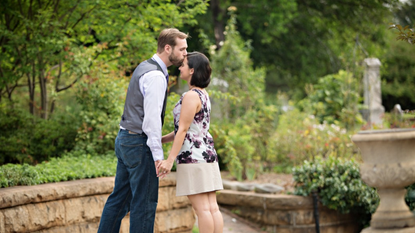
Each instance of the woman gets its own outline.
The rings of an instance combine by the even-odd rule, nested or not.
[[[188,54],[180,68],[180,77],[188,83],[189,91],[183,94],[173,111],[174,117],[175,130],[162,138],[163,143],[174,141],[172,148],[167,159],[162,161],[158,166],[158,176],[162,178],[169,173],[176,159],[177,169],[176,175],[177,179],[176,195],[179,196],[187,195],[196,213],[198,220],[198,224],[200,233],[221,233],[223,230],[223,219],[216,200],[216,191],[223,189],[218,162],[218,157],[214,148],[213,139],[209,132],[210,116],[211,107],[209,97],[205,89],[210,83],[211,68],[207,57],[201,53],[197,52],[188,53]]]

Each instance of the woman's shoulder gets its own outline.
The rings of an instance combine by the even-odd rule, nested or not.
[[[193,89],[188,92],[193,92],[198,94],[200,97],[205,96],[209,97],[209,95],[205,89]]]
[[[198,99],[200,98],[200,94],[198,92],[191,90],[188,91],[182,94],[183,99],[189,99],[187,100],[194,99]]]

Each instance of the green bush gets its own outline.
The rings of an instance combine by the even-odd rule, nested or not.
[[[65,114],[57,114],[53,115],[52,119],[48,120],[39,120],[35,125],[33,132],[27,132],[31,135],[30,146],[30,151],[39,162],[47,160],[54,157],[59,157],[67,151],[72,150],[75,144],[75,138],[77,134],[77,129],[79,125],[79,119],[75,116],[67,113]]]
[[[379,202],[379,198],[375,189],[368,186],[361,180],[358,165],[354,160],[346,160],[338,158],[330,157],[324,160],[320,157],[312,161],[304,161],[303,165],[293,169],[293,178],[296,183],[294,195],[308,196],[314,191],[318,192],[319,199],[323,205],[331,209],[336,210],[342,213],[352,213],[357,215],[360,222],[363,227],[368,225],[372,214],[376,209]]]
[[[276,126],[276,116],[278,109],[273,105],[267,106],[263,105],[254,110],[247,111],[244,115],[236,119],[232,123],[226,120],[222,121],[215,121],[211,126],[211,132],[214,139],[215,147],[220,158],[221,164],[225,166],[225,169],[229,170],[232,175],[239,180],[250,179],[254,179],[257,174],[261,172],[267,167],[269,163],[268,159],[272,157],[273,152],[267,149],[270,143],[271,135],[275,132]]]
[[[35,164],[52,158],[61,156],[65,151],[69,151],[74,147],[74,143],[78,122],[76,117],[71,114],[56,114],[50,120],[45,120],[34,116],[27,112],[10,108],[0,108],[0,130],[2,133],[0,137],[0,164],[11,163],[26,163]]]
[[[393,112],[387,113],[389,112],[384,113],[383,119],[383,123],[382,128],[415,128],[415,110],[411,110],[413,111],[406,111],[401,115]],[[375,128],[377,126],[371,126]]]
[[[297,105],[301,111],[308,112],[316,117],[321,123],[326,122],[330,124],[334,123],[342,126],[348,129],[352,129],[364,123],[364,121],[359,111],[359,106],[360,98],[358,81],[351,73],[341,70],[340,70],[338,74],[333,74],[325,76],[319,79],[318,83],[314,85],[310,85],[306,86],[307,97],[300,101]]]
[[[75,150],[83,151],[90,154],[103,154],[114,149],[114,142],[118,132],[124,105],[126,92],[128,88],[128,80],[121,77],[117,77],[118,74],[102,72],[109,68],[104,64],[96,64],[95,68],[91,72],[91,76],[87,76],[78,83],[76,98],[81,107],[79,117],[81,124],[77,131]]]
[[[407,190],[407,194],[405,198],[405,200],[411,211],[414,211],[415,209],[415,184],[413,184],[411,185],[406,188]]]
[[[233,101],[225,99],[217,102],[224,117],[228,118],[232,121],[244,115],[249,111],[260,109],[264,105],[265,91],[265,77],[266,73],[264,68],[258,67],[254,68],[253,63],[250,57],[250,53],[251,49],[249,43],[244,41],[237,30],[236,25],[236,16],[234,12],[230,11],[230,17],[225,32],[226,38],[220,50],[211,52],[212,76],[213,77],[226,82],[226,85],[219,86],[211,85],[212,89],[228,92],[231,96],[235,96],[237,101]]]
[[[82,155],[75,153],[69,153],[60,158],[53,158],[48,161],[43,162],[35,166],[31,166],[27,164],[19,165],[21,164],[7,164],[0,167],[0,182],[1,188],[22,185],[34,185],[38,184],[90,178],[101,177],[114,176],[115,174],[117,159],[112,152],[105,155],[97,156],[99,155]]]
[[[28,113],[21,111],[2,107],[0,110],[0,131],[1,129],[0,142],[1,145],[0,150],[0,164],[9,163],[18,163],[28,159],[28,155],[27,151],[29,146],[29,136],[28,132],[32,131],[33,125],[33,117]]]
[[[332,156],[344,158],[354,158],[355,145],[351,142],[350,138],[353,132],[349,131],[334,124],[329,124],[325,122],[321,123],[312,115],[302,112],[293,107],[279,116],[278,127],[271,135],[268,141],[268,155],[267,162],[276,167],[285,166],[285,167],[301,165],[304,160],[312,160],[317,156],[327,157]]]
[[[249,43],[244,42],[236,29],[236,16],[234,12],[230,12],[231,15],[226,28],[226,39],[220,50],[211,52],[213,72],[212,76],[226,83],[228,85],[212,85],[213,93],[213,101],[216,106],[212,111],[216,110],[220,113],[212,113],[213,116],[221,115],[219,119],[212,116],[211,125],[211,132],[214,138],[215,146],[220,158],[221,168],[228,169],[233,176],[239,180],[255,178],[256,174],[263,171],[268,157],[269,150],[267,150],[268,142],[276,127],[276,121],[279,110],[277,106],[273,104],[266,104],[265,95],[265,69],[258,67],[254,69],[250,56],[250,48]]]

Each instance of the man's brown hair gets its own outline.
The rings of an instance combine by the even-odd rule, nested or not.
[[[158,38],[158,45],[157,52],[160,53],[164,51],[164,48],[167,44],[174,48],[174,47],[176,44],[176,38],[182,39],[186,39],[188,38],[188,34],[182,32],[175,28],[167,28],[160,32],[160,34]]]

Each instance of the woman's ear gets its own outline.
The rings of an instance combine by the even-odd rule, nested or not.
[[[194,68],[191,68],[189,72],[191,75],[194,73]]]

